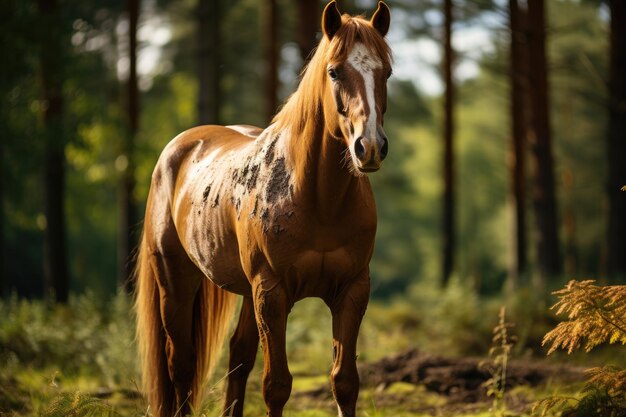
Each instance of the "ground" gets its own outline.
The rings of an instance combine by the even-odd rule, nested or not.
[[[138,389],[138,371],[131,300],[121,294],[117,299],[104,302],[93,296],[82,296],[71,301],[69,306],[51,307],[43,303],[13,299],[0,305],[0,406],[0,416],[149,416],[150,412]],[[451,311],[464,313],[442,315],[436,306],[418,310],[411,304],[371,304],[361,329],[358,362],[362,384],[358,407],[360,417],[405,417],[440,416],[469,417],[505,415],[494,411],[494,398],[487,396],[488,387],[484,384],[493,376],[489,370],[501,370],[488,355],[497,308],[484,308],[474,314],[478,320],[471,319],[470,313],[476,309],[474,304],[463,305],[455,296],[439,296],[437,306],[454,306]],[[285,417],[337,416],[328,376],[331,367],[332,353],[330,316],[325,305],[318,299],[297,304],[290,316],[287,335],[287,351],[294,380],[293,392],[286,408]],[[508,359],[506,368],[507,384],[500,392],[505,400],[495,404],[497,410],[516,416],[530,415],[533,402],[556,394],[578,396],[583,388],[583,369],[592,365],[615,363],[623,368],[624,363],[613,345],[598,351],[599,356],[589,359],[588,355],[545,357],[545,353],[536,350],[537,338],[524,336]],[[197,416],[220,417],[226,360],[224,355],[210,385],[206,401]],[[246,401],[246,416],[260,416],[265,414],[261,390],[262,355],[259,355],[248,385]],[[525,329],[521,322],[515,330],[518,334],[545,334],[544,330]],[[542,321],[533,318],[533,326]]]

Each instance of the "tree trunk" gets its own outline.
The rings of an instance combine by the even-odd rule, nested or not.
[[[610,280],[622,283],[626,281],[626,191],[620,191],[622,187],[626,186],[626,42],[626,3],[622,0],[610,0],[611,20],[610,29],[609,110],[608,159],[608,245],[607,272]]]
[[[267,35],[266,42],[267,81],[266,102],[266,112],[267,122],[271,121],[277,110],[278,102],[277,96],[278,88],[278,27],[277,4],[276,0],[267,0],[266,5],[267,9],[266,30]]]
[[[44,210],[46,221],[44,236],[44,275],[48,293],[52,292],[56,301],[60,303],[67,303],[69,293],[69,280],[66,255],[66,239],[64,203],[65,189],[65,159],[64,155],[65,139],[63,128],[63,118],[64,106],[62,94],[62,71],[63,59],[61,11],[57,0],[38,0],[38,9],[42,19],[50,30],[46,32],[41,44],[40,61],[40,73],[44,105],[43,107],[42,122],[45,134],[43,183],[44,181]]]
[[[557,228],[554,176],[554,172],[549,114],[549,99],[548,72],[545,42],[545,8],[543,0],[528,0],[529,40],[528,46],[529,54],[529,69],[531,113],[531,126],[532,132],[530,136],[532,155],[533,177],[533,202],[535,217],[535,235],[539,273],[537,277],[539,287],[545,287],[545,280],[560,274],[562,270],[561,257]]]
[[[133,263],[131,257],[132,252],[136,244],[136,238],[133,230],[137,222],[137,210],[134,195],[135,183],[134,144],[139,122],[139,113],[137,73],[137,30],[140,4],[138,0],[128,0],[127,4],[129,17],[129,76],[127,84],[127,133],[121,156],[125,163],[121,163],[122,173],[120,184],[120,217],[118,251],[118,278],[120,283],[129,294],[134,290],[134,284],[131,279],[133,268]]]
[[[453,140],[454,131],[453,108],[454,102],[453,63],[454,59],[452,45],[452,0],[444,0],[444,60],[443,71],[445,88],[444,101],[444,124],[443,128],[444,140],[444,159],[443,164],[444,184],[443,207],[443,260],[442,285],[446,286],[451,276],[454,264],[455,236],[454,193],[454,175]]]
[[[0,133],[3,139],[0,143],[0,298],[4,297],[4,290],[6,283],[4,267],[4,245],[5,241],[4,236],[5,219],[4,206],[4,169],[5,165],[4,156],[4,144],[5,132],[1,131],[5,128],[0,126]]]
[[[220,124],[220,114],[221,91],[220,87],[221,75],[220,69],[221,27],[221,5],[219,0],[198,0],[197,54],[198,74],[198,120],[199,124]]]
[[[318,0],[298,0],[298,22],[299,26],[297,34],[297,42],[303,62],[303,66],[307,64],[311,54],[317,43],[316,35],[319,25],[319,18],[316,18],[321,15],[320,4]]]
[[[512,239],[513,253],[510,269],[510,280],[511,288],[516,288],[521,284],[521,280],[526,271],[527,265],[526,240],[525,179],[525,161],[527,126],[526,102],[528,73],[527,62],[527,57],[525,53],[526,40],[525,11],[521,11],[517,0],[509,0],[509,11],[511,39],[510,52],[510,92],[511,130],[512,138],[510,151],[511,177],[511,200],[513,201],[514,215]]]

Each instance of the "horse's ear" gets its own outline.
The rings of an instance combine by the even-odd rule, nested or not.
[[[387,5],[383,1],[379,1],[377,10],[376,10],[371,19],[370,22],[375,29],[384,37],[387,33],[390,25],[390,11]]]
[[[322,17],[322,28],[324,33],[330,41],[342,24],[341,15],[337,7],[335,0],[329,2],[325,8]]]

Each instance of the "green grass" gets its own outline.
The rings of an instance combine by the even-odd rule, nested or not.
[[[106,302],[91,294],[72,297],[68,306],[52,306],[40,301],[25,301],[14,298],[0,301],[0,403],[0,416],[32,416],[51,417],[59,415],[90,416],[148,416],[148,405],[138,394],[139,371],[134,340],[134,321],[129,298],[121,294]],[[491,338],[491,329],[496,322],[498,305],[495,301],[479,303],[477,299],[463,296],[464,291],[453,289],[443,292],[432,289],[418,291],[406,299],[386,304],[374,302],[370,305],[361,330],[358,348],[358,362],[372,361],[417,346],[440,355],[486,354]],[[331,314],[320,300],[306,299],[294,307],[288,323],[287,350],[294,381],[292,396],[285,410],[286,417],[336,416],[336,408],[330,393],[329,375],[332,358]],[[489,415],[489,404],[451,405],[448,398],[428,391],[424,387],[398,382],[384,389],[362,388],[359,399],[359,417],[414,417],[431,415],[476,417]],[[260,353],[250,378],[246,400],[246,415],[265,415],[265,408],[261,392],[262,357]],[[223,358],[202,408],[196,412],[196,416],[219,417],[224,383],[218,379],[227,372]],[[524,398],[530,401],[554,394],[577,395],[581,388],[550,384],[538,389],[520,387],[507,392],[507,399]],[[601,352],[603,361],[611,355]],[[307,395],[312,391],[319,392],[316,396]],[[528,335],[537,331],[530,328]],[[523,410],[516,415],[526,415]]]

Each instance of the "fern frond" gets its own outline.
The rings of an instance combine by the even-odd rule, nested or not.
[[[587,390],[593,389],[606,391],[610,396],[622,398],[626,406],[626,370],[622,370],[618,368],[610,366],[606,366],[604,367],[597,367],[586,370],[585,373],[588,378]]]
[[[534,416],[540,411],[539,417],[543,417],[547,416],[551,412],[556,412],[568,409],[574,406],[578,403],[577,399],[572,397],[558,396],[552,396],[547,398],[536,401],[533,405],[530,413]]]
[[[72,393],[60,393],[52,402],[43,413],[43,417],[98,417],[105,416],[112,417],[122,417],[117,413],[106,403],[99,399],[80,392],[74,392]]]
[[[546,334],[541,345],[551,344],[548,355],[560,348],[570,353],[584,344],[584,349],[588,352],[598,345],[605,342],[626,344],[626,286],[595,286],[593,279],[579,282],[572,279],[565,288],[553,293],[559,297],[559,301],[552,307],[557,315],[566,314],[569,320],[559,323],[556,328]]]

